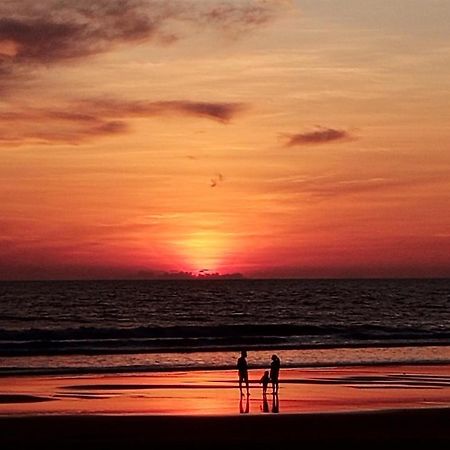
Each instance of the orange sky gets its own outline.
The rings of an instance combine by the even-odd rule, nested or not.
[[[201,270],[243,273],[248,276],[315,277],[450,276],[450,27],[450,3],[437,0],[228,0],[81,0],[73,3],[59,0],[5,0],[0,6],[0,279],[135,277],[144,271]]]

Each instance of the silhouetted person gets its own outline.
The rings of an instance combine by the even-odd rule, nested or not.
[[[279,375],[280,367],[281,363],[279,358],[277,355],[273,354],[271,358],[272,360],[270,370],[270,377],[272,384],[272,390],[274,394],[278,394],[279,382]]]
[[[275,393],[271,396],[273,397],[272,408],[272,413],[279,413],[279,400],[278,393]]]
[[[243,395],[241,395],[240,398],[240,405],[239,403],[240,409],[240,414],[249,413],[249,405],[250,407],[249,400],[249,396],[247,395],[246,399],[245,408],[244,410],[243,399]]]
[[[264,396],[266,394],[268,385],[270,381],[269,371],[267,370],[266,370],[260,380],[260,382],[262,385],[263,392]]]
[[[247,391],[247,394],[249,394],[249,387],[248,370],[248,366],[246,358],[247,357],[247,353],[245,350],[241,351],[241,355],[238,359],[237,363],[237,367],[239,375],[239,387],[241,395],[243,395],[242,390],[242,383],[245,382]]]
[[[267,396],[265,392],[263,393],[262,402],[262,411],[266,413],[270,412],[269,411],[269,406]]]

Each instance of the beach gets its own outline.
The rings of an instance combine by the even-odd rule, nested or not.
[[[222,280],[199,282],[177,280],[164,282],[128,281],[5,283],[0,309],[0,449],[38,448],[118,448],[180,445],[194,447],[252,446],[353,443],[438,444],[450,442],[450,339],[447,280]],[[271,384],[264,397],[260,380],[275,353],[281,360],[279,396],[273,396]],[[248,352],[250,396],[240,395],[236,362],[243,348]]]
[[[240,395],[234,370],[169,371],[165,372],[113,374],[18,376],[0,378],[0,445],[4,448],[25,448],[39,444],[49,448],[56,448],[62,445],[66,448],[107,448],[113,445],[176,444],[209,445],[243,443],[262,443],[401,442],[450,442],[450,364],[430,365],[398,365],[295,368],[281,370],[279,396],[272,395],[271,388],[263,395],[259,381],[261,369],[250,369],[250,396]]]

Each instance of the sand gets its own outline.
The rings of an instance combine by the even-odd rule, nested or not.
[[[250,396],[241,396],[237,387],[235,371],[204,371],[73,376],[28,376],[0,378],[0,448],[28,448],[39,445],[49,448],[108,448],[125,445],[176,444],[211,446],[245,443],[265,444],[288,443],[417,443],[450,443],[450,365],[411,366],[384,366],[282,369],[279,396],[263,395],[259,384],[260,370],[250,371],[251,387]]]

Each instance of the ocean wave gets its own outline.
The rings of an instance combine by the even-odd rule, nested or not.
[[[450,330],[440,328],[436,329],[399,328],[369,325],[346,326],[331,324],[327,326],[283,324],[251,325],[245,324],[228,326],[184,326],[162,327],[110,328],[81,327],[77,328],[54,329],[0,330],[0,356],[26,355],[128,353],[163,351],[187,351],[237,349],[242,347],[255,348],[316,348],[345,347],[375,345],[387,346],[402,345],[425,345],[429,344],[446,345],[450,344]]]
[[[0,341],[9,340],[14,341],[37,340],[81,340],[96,339],[159,338],[163,339],[174,338],[221,337],[238,336],[265,336],[269,337],[306,336],[316,335],[317,336],[330,335],[345,336],[357,338],[374,337],[433,337],[450,338],[450,329],[444,329],[440,327],[427,329],[408,327],[393,327],[373,325],[323,325],[265,324],[257,325],[247,324],[237,325],[201,326],[180,326],[164,327],[142,326],[131,328],[103,327],[86,327],[51,329],[43,329],[33,328],[18,330],[0,330]]]

